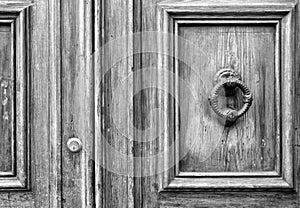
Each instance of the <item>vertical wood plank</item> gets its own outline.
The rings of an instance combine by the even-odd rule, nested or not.
[[[293,154],[289,154],[294,151],[293,150],[294,141],[293,140],[295,131],[294,126],[294,104],[295,100],[294,79],[294,55],[295,50],[293,46],[294,46],[294,22],[293,18],[295,13],[292,11],[282,19],[282,43],[281,47],[282,53],[281,59],[282,75],[281,80],[283,88],[282,95],[284,98],[282,102],[282,129],[284,130],[282,133],[282,148],[286,151],[283,151],[282,158],[282,167],[283,165],[282,174],[283,178],[290,184],[293,185]]]
[[[295,132],[294,151],[294,180],[295,188],[298,194],[299,198],[298,200],[300,205],[300,151],[300,100],[300,49],[300,4],[299,6],[300,1],[298,0],[297,3],[295,10],[295,33],[294,31],[295,39],[295,66],[294,70],[295,80],[295,112],[299,112],[295,115]]]
[[[92,11],[93,6],[92,1],[71,0],[61,2],[62,23],[61,27],[62,33],[62,103],[62,125],[63,130],[62,155],[62,183],[63,189],[62,193],[63,199],[62,205],[68,207],[94,207],[94,193],[93,189],[94,185],[94,127],[94,110],[93,99],[94,101],[93,70],[91,60],[92,44],[93,42],[91,28],[93,14]],[[77,153],[71,153],[67,148],[66,143],[70,137],[77,137],[83,142],[83,148],[81,152]]]
[[[31,44],[29,48],[30,58],[28,62],[30,65],[29,71],[31,75],[30,92],[27,96],[30,96],[30,104],[29,115],[32,122],[30,126],[31,128],[31,155],[32,185],[34,196],[23,195],[23,199],[26,196],[28,200],[32,197],[35,207],[61,207],[60,203],[61,197],[60,192],[61,186],[60,159],[60,140],[61,142],[60,127],[61,123],[60,108],[61,99],[60,94],[60,36],[60,0],[42,0],[29,3],[30,7],[30,18],[25,21],[30,21],[30,27],[28,29],[30,33],[31,39],[25,42]],[[33,205],[28,205],[29,207],[33,207]],[[27,206],[25,202],[24,206]]]
[[[96,38],[95,71],[95,111],[97,112],[95,124],[96,133],[95,137],[96,141],[96,183],[97,207],[101,207],[101,203],[104,207],[134,207],[133,196],[133,152],[132,129],[129,128],[133,125],[132,101],[133,99],[133,81],[131,72],[133,65],[133,42],[132,38],[133,26],[133,0],[128,0],[124,1],[120,0],[113,0],[111,1],[103,1],[97,6],[100,11],[100,16],[97,22],[101,29],[98,33],[100,37]],[[109,149],[111,148],[118,153],[116,154]],[[125,158],[119,158],[122,153]]]
[[[100,90],[101,80],[101,69],[96,66],[101,66],[101,60],[100,54],[102,54],[102,49],[101,49],[103,37],[104,29],[104,24],[102,23],[104,20],[104,6],[103,8],[104,1],[94,1],[94,10],[95,14],[94,21],[94,48],[95,48],[93,60],[94,64],[94,86],[95,92],[94,102],[95,124],[94,123],[95,129],[95,188],[94,186],[95,192],[95,196],[96,208],[104,207],[104,200],[103,193],[104,195],[103,186],[103,180],[102,180],[104,172],[101,165],[103,160],[104,149],[101,143],[102,139],[102,123],[101,116],[102,102],[101,104],[102,99]]]
[[[139,129],[142,129],[142,125],[141,121],[142,115],[142,108],[140,107],[142,104],[142,97],[139,93],[139,95],[134,95],[133,100],[133,110],[134,114],[133,116],[135,129],[134,134],[134,138],[140,138]],[[142,5],[141,0],[134,1],[133,17],[134,15],[133,22],[133,30],[135,34],[139,34],[142,30]],[[141,35],[135,35],[133,42],[133,48],[135,53],[134,55],[134,59],[133,72],[139,71],[142,65],[141,54],[135,51],[142,51]],[[135,158],[134,163],[134,175],[136,176],[141,175],[142,171],[142,159],[138,159],[142,154],[142,149],[140,144],[138,139],[138,141],[134,141],[134,151],[133,153]],[[134,177],[134,203],[135,207],[142,207],[143,198],[142,183],[142,177]],[[141,88],[142,80],[141,74],[134,74],[133,81],[133,88],[134,92],[139,90]]]
[[[30,33],[30,39],[25,40],[25,45],[30,43],[29,48],[29,56],[28,60],[24,60],[29,66],[28,70],[30,75],[30,84],[29,82],[30,93],[27,94],[30,98],[29,118],[31,122],[28,126],[30,127],[30,136],[31,151],[26,154],[31,154],[31,176],[32,190],[35,196],[23,194],[19,198],[23,200],[33,200],[34,205],[29,203],[24,203],[23,206],[34,207],[60,207],[60,192],[61,186],[60,175],[60,143],[61,139],[60,132],[60,105],[61,101],[60,92],[60,33],[58,28],[60,27],[60,9],[59,0],[40,0],[42,1],[27,2],[30,7],[29,12],[30,17],[24,21],[29,21],[30,25],[26,30]],[[20,199],[16,198],[15,203]]]
[[[49,32],[50,30],[49,39],[49,60],[50,64],[49,71],[50,76],[49,81],[50,88],[49,97],[50,105],[49,109],[50,113],[50,119],[49,117],[50,127],[49,133],[50,143],[50,170],[49,177],[50,187],[49,189],[50,195],[49,199],[50,207],[57,208],[61,207],[61,194],[62,188],[61,177],[61,143],[62,139],[61,130],[61,68],[61,19],[60,0],[49,0]]]
[[[161,65],[158,64],[158,53],[146,53],[157,46],[154,45],[160,42],[153,37],[147,39],[147,34],[142,34],[151,31],[157,31],[160,24],[157,18],[157,0],[147,1],[140,0],[136,2],[135,10],[137,15],[135,17],[135,31],[142,32],[140,40],[136,42],[135,49],[143,53],[135,58],[135,70],[140,70],[140,75],[135,77],[135,88],[142,89],[140,92],[136,91],[134,108],[135,126],[144,133],[135,134],[135,156],[140,158],[135,164],[135,170],[138,171],[138,176],[135,180],[135,207],[158,207],[157,200],[158,192],[161,188],[163,178],[162,174],[157,174],[159,170],[162,170],[163,165],[168,165],[170,164],[165,164],[154,156],[165,150],[164,136],[167,135],[168,127],[166,122],[168,118],[164,118],[168,111],[161,113],[165,110],[168,110],[166,105],[168,97],[168,92],[161,92],[156,86],[160,83],[162,87],[168,85],[168,80],[159,76],[163,76],[159,72]],[[150,74],[146,71],[151,70]],[[161,38],[158,34],[157,38]],[[152,130],[148,133],[147,133],[150,129]]]
[[[30,101],[31,105],[30,111],[31,111],[30,119],[33,123],[31,125],[32,139],[32,159],[31,166],[33,169],[32,179],[36,182],[33,183],[33,190],[38,197],[35,198],[35,206],[40,207],[50,207],[49,198],[50,194],[49,189],[50,184],[49,177],[50,166],[49,151],[49,108],[49,87],[48,83],[49,79],[49,50],[48,46],[49,32],[47,25],[49,24],[49,10],[48,12],[49,5],[47,0],[43,0],[34,3],[31,12],[31,44],[31,78],[32,82],[31,87],[31,97]]]

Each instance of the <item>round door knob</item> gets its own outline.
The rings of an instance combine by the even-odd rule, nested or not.
[[[81,151],[82,149],[82,141],[80,139],[76,138],[70,138],[67,143],[67,146],[70,152],[71,151],[73,153],[77,153]]]

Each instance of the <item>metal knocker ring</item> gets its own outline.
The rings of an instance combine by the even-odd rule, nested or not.
[[[238,73],[231,69],[224,69],[217,73],[216,78],[217,84],[212,90],[209,97],[209,101],[212,108],[217,115],[221,117],[226,120],[225,124],[226,126],[230,126],[234,124],[238,118],[242,117],[249,109],[251,106],[253,101],[253,97],[249,89],[246,85],[246,84],[241,81]],[[220,91],[224,88],[225,88],[225,92],[227,91],[231,91],[231,92],[237,87],[242,91],[243,95],[243,102],[244,104],[242,108],[238,110],[233,109],[229,108],[223,108],[221,109],[218,104],[218,99]]]

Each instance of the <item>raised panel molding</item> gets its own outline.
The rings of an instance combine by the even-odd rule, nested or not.
[[[164,54],[173,54],[173,57],[178,58],[178,52],[177,48],[178,28],[183,24],[203,25],[207,26],[214,25],[270,25],[276,27],[275,59],[275,69],[276,107],[275,119],[278,121],[276,125],[276,153],[278,157],[275,167],[275,171],[257,172],[219,172],[213,172],[209,173],[203,172],[180,172],[179,165],[179,149],[180,144],[179,131],[180,126],[179,107],[176,103],[167,104],[164,106],[175,106],[173,110],[165,109],[170,112],[170,118],[175,117],[174,125],[171,129],[170,135],[174,135],[174,140],[175,145],[169,145],[171,155],[165,155],[163,163],[176,160],[174,169],[170,169],[168,174],[164,174],[161,186],[165,190],[177,190],[226,189],[290,189],[294,189],[296,183],[293,177],[294,169],[293,165],[294,113],[294,83],[293,79],[294,71],[294,58],[293,54],[294,50],[294,25],[293,27],[295,5],[292,1],[284,4],[273,4],[269,2],[253,4],[217,4],[212,1],[191,1],[182,3],[162,3],[158,5],[159,32],[167,33],[175,35],[173,39],[165,38],[157,44],[161,46],[159,50],[160,61],[159,65],[163,68],[172,69],[176,78],[174,84],[175,88],[170,89],[167,83],[165,91],[174,90],[175,100],[179,100],[178,88],[179,88],[178,60],[173,60]],[[174,81],[169,77],[163,77],[169,83]],[[168,135],[165,135],[166,140],[163,144],[169,144]]]
[[[0,27],[5,26],[9,28],[10,35],[8,37],[10,44],[7,45],[7,51],[0,47],[2,63],[0,63],[3,68],[0,69],[1,99],[2,110],[0,114],[2,118],[0,120],[2,124],[2,131],[7,133],[2,136],[4,141],[0,141],[3,147],[0,151],[6,150],[0,157],[4,157],[8,154],[12,154],[10,158],[5,160],[5,165],[11,166],[10,171],[5,171],[0,168],[0,190],[18,190],[29,189],[29,158],[30,134],[29,127],[30,123],[29,119],[30,115],[29,106],[29,91],[30,87],[29,60],[29,47],[30,43],[29,32],[29,12],[30,4],[20,3],[4,4],[0,6]],[[8,125],[4,125],[7,121]]]

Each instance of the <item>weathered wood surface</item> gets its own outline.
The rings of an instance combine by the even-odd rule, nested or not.
[[[14,71],[11,60],[12,56],[12,51],[14,50],[11,39],[11,26],[3,24],[0,27],[0,62],[1,66],[0,71],[0,99],[1,103],[0,108],[0,175],[12,174],[13,170],[13,151],[14,131],[14,113],[13,115],[14,108],[15,98],[13,90],[14,90]]]
[[[132,177],[122,176],[104,170],[99,166],[100,162],[113,165],[116,169],[130,174],[134,171],[139,175],[155,172],[161,165],[161,161],[137,160],[133,168],[132,161],[123,164],[110,152],[105,151],[101,135],[104,131],[105,138],[116,150],[137,156],[149,156],[158,151],[162,151],[165,144],[161,142],[165,138],[161,137],[147,143],[134,142],[125,139],[113,129],[113,124],[122,123],[123,132],[129,131],[129,124],[134,120],[135,127],[144,129],[158,125],[168,125],[147,116],[151,110],[166,104],[166,96],[162,93],[152,89],[145,90],[134,97],[134,110],[128,103],[132,102],[134,87],[138,89],[150,83],[154,85],[158,78],[160,82],[166,81],[154,73],[150,76],[135,77],[134,84],[131,79],[124,87],[125,100],[112,100],[113,93],[122,79],[128,75],[132,68],[137,71],[142,67],[155,67],[158,62],[156,55],[151,54],[137,55],[115,64],[111,72],[106,74],[103,84],[100,80],[103,73],[103,61],[99,53],[94,61],[89,59],[90,55],[103,44],[116,37],[135,31],[157,30],[156,0],[142,1],[123,1],[119,0],[107,1],[81,1],[42,0],[34,1],[31,13],[31,32],[32,36],[31,55],[31,110],[31,148],[32,192],[9,192],[0,194],[0,207],[68,207],[93,207],[96,201],[98,207],[238,207],[299,207],[299,201],[294,193],[254,193],[164,193],[158,194],[165,176],[159,175],[133,179]],[[74,134],[84,141],[84,150],[76,155],[70,154],[65,147],[67,139]],[[276,9],[289,9],[294,0],[266,0],[265,9],[272,3],[277,4]],[[112,120],[110,106],[120,104],[116,107],[127,110]],[[128,42],[127,51],[143,47],[136,38]],[[106,63],[110,64],[120,52],[107,50]],[[299,160],[295,160],[295,175],[296,186],[299,191]],[[211,0],[209,4],[217,3],[236,5],[241,4],[238,0],[231,1]],[[297,131],[295,144],[295,158],[299,158],[299,132]],[[299,73],[296,71],[297,107],[299,103]],[[265,2],[246,0],[244,4],[264,5]],[[197,4],[201,1],[172,1],[167,2],[193,3]],[[295,69],[299,68],[299,52],[297,49],[297,64]],[[145,142],[148,135],[144,134],[141,138]],[[299,115],[295,126],[298,130]],[[288,3],[287,7],[282,7],[281,3]],[[64,104],[62,116],[61,113],[61,104]],[[265,168],[265,163],[256,168]],[[21,8],[17,2],[15,10]],[[93,23],[93,12],[97,13]],[[296,46],[300,46],[299,36]],[[63,37],[60,43],[60,31]],[[59,200],[63,195],[63,203]],[[286,135],[292,135],[290,130]],[[64,135],[61,144],[62,131]],[[264,158],[271,157],[267,154]],[[154,44],[149,40],[148,44]],[[288,77],[285,82],[292,78]],[[61,91],[63,96],[61,101]],[[94,68],[90,65],[95,64]]]
[[[295,33],[294,31],[295,39],[295,66],[294,70],[295,80],[295,112],[297,113],[295,116],[295,131],[294,152],[294,159],[295,157],[294,164],[294,175],[295,187],[297,192],[300,198],[300,159],[299,161],[300,155],[300,112],[300,99],[300,48],[300,20],[299,22],[300,16],[300,7],[299,5],[300,1],[298,0],[298,3],[295,9],[295,20],[296,18],[295,27]]]
[[[262,1],[254,0],[241,1],[237,0],[224,0],[226,1],[218,0],[214,0],[210,1],[206,0],[202,1],[194,0],[164,0],[160,2],[160,6],[163,6],[168,8],[167,10],[171,12],[179,12],[187,14],[203,12],[204,13],[220,14],[228,12],[232,12],[236,14],[241,13],[251,13],[255,12],[263,14],[271,13],[275,11],[289,11],[294,7],[296,0],[289,0],[285,1],[279,0],[271,1],[273,0],[266,0]]]
[[[142,54],[137,54],[134,61],[135,70],[143,70],[149,69],[153,72],[151,74],[145,73],[141,73],[137,76],[134,77],[135,89],[144,89],[134,96],[134,111],[135,125],[138,129],[148,131],[146,130],[153,129],[149,134],[135,134],[135,139],[140,142],[136,142],[134,147],[135,151],[135,157],[141,158],[134,165],[136,171],[135,174],[141,176],[136,178],[134,190],[135,202],[135,207],[157,207],[158,205],[157,196],[158,190],[162,189],[163,174],[157,174],[162,168],[165,163],[157,158],[148,159],[160,152],[163,152],[166,145],[164,135],[157,132],[168,131],[168,126],[163,122],[168,118],[163,118],[169,113],[159,113],[153,109],[167,110],[163,108],[163,103],[166,103],[168,98],[168,92],[162,92],[154,87],[160,82],[168,85],[167,79],[163,79],[157,72],[158,62],[158,54],[152,53],[145,53],[154,45],[158,43],[152,40],[154,39],[137,39],[135,43],[135,51],[146,51]],[[157,0],[151,1],[135,1],[134,20],[135,32],[157,31],[158,22],[157,21],[157,13],[156,6]],[[151,86],[154,88],[149,88],[144,86]]]
[[[56,28],[60,27],[58,23],[59,16],[57,13],[59,6],[58,1],[41,0],[34,2],[24,1],[20,2],[10,1],[0,1],[0,8],[6,11],[24,11],[25,8],[30,7],[30,13],[20,14],[25,22],[30,23],[30,27],[26,29],[26,24],[18,25],[18,30],[23,29],[28,33],[25,37],[20,31],[17,35],[16,52],[16,56],[24,54],[28,52],[27,60],[25,56],[18,58],[17,69],[26,66],[29,77],[17,70],[16,82],[19,83],[23,79],[31,82],[27,84],[22,81],[21,85],[18,84],[16,90],[20,92],[24,91],[23,86],[24,83],[28,90],[26,96],[29,96],[29,106],[28,115],[29,123],[27,123],[29,130],[21,135],[28,135],[30,142],[26,152],[18,152],[20,157],[18,163],[24,160],[26,154],[30,155],[30,173],[31,177],[30,182],[30,192],[2,191],[0,195],[0,207],[60,207],[59,200],[60,202],[60,184],[60,174],[59,167],[60,161],[59,154],[60,150],[59,145],[60,137],[60,91],[59,86],[60,80],[59,65],[60,56],[57,52],[59,51],[60,44],[57,38],[58,33]],[[27,103],[27,97],[19,97],[20,104],[16,108],[20,108]],[[18,115],[25,119],[26,113],[20,111]],[[18,126],[20,132],[23,127]],[[29,38],[21,40],[18,36],[22,38]],[[21,144],[23,142],[17,141]]]
[[[264,98],[264,101],[260,100],[255,105],[267,105],[266,109],[257,107],[251,111],[249,117],[254,116],[259,117],[258,121],[262,124],[257,132],[247,132],[257,136],[259,142],[253,141],[252,145],[254,145],[257,152],[249,157],[254,159],[256,165],[249,166],[247,163],[237,166],[233,165],[227,169],[236,171],[262,170],[274,170],[278,164],[275,161],[275,152],[276,148],[274,142],[275,129],[276,127],[274,123],[269,124],[266,125],[264,119],[258,115],[273,118],[274,122],[275,112],[273,113],[275,100],[274,95],[274,80],[275,82],[274,74],[264,74],[265,70],[257,71],[257,77],[248,77],[243,74],[243,80],[253,86],[255,93]],[[165,178],[158,174],[154,176],[135,179],[135,205],[138,207],[159,207],[158,202],[163,198],[157,199],[160,186]],[[275,49],[273,44],[275,41],[275,29],[267,27],[268,32],[261,37],[266,41],[259,44],[260,38],[255,37],[255,33],[251,34],[245,33],[240,34],[241,37],[251,37],[254,44],[247,47],[253,50],[257,48],[262,50],[259,58],[258,55],[248,56],[250,60],[256,60],[258,66],[269,68],[273,73],[275,69]],[[164,102],[159,94],[153,90],[146,90],[140,94],[139,99],[135,99],[135,113],[135,118],[137,125],[144,129],[151,127],[154,123],[147,115],[152,109],[157,107],[159,102]],[[222,2],[218,1],[211,1],[211,3],[207,1],[208,7],[202,7],[203,12],[209,8],[216,9],[213,4],[220,2],[219,13],[235,8],[240,7],[242,4],[253,5],[253,9],[257,12],[263,13],[263,11],[274,9],[278,11],[283,10],[289,11],[293,6],[294,1],[269,1],[264,5],[265,2],[255,1],[226,1]],[[155,6],[159,1],[154,0],[152,1],[140,1],[135,3],[135,29],[138,31],[147,31],[156,30],[160,22],[152,23],[158,20],[159,16]],[[135,154],[143,156],[147,156],[156,151],[162,151],[163,142],[161,137],[151,143],[135,144]],[[157,66],[157,57],[151,53],[136,57],[135,62],[136,66],[144,68]],[[136,170],[142,169],[141,172],[150,172],[155,166],[158,170],[162,161],[155,161],[143,160],[135,164]],[[179,194],[173,193],[175,197],[178,196],[178,200],[174,198],[170,199],[170,208],[174,200],[174,207],[202,207],[201,201],[198,203],[185,203],[185,198]],[[152,76],[135,77],[135,83],[140,86],[147,85],[147,83],[155,82]],[[196,1],[161,1],[162,5],[172,4],[173,2],[184,5],[192,4],[199,5],[204,2]],[[258,195],[258,205],[267,206],[268,200],[272,200],[272,196],[268,198],[263,194],[261,199]],[[224,193],[223,201],[218,201],[217,205],[230,207],[230,203],[226,203],[226,199],[232,199]],[[268,134],[267,147],[268,151],[264,152],[261,144],[262,134],[264,138]],[[289,204],[289,194],[288,197],[282,197],[282,206]],[[236,200],[231,206],[243,206],[244,202]],[[214,198],[210,199],[208,194],[207,202],[203,205],[211,204],[214,205]],[[297,198],[294,198],[291,207],[297,207]],[[232,49],[235,50],[245,50],[246,45],[241,43],[242,49]],[[233,61],[233,65],[241,66],[242,63]],[[194,12],[201,7],[195,7],[189,11]],[[148,44],[141,46],[137,43],[137,47],[145,48]],[[238,42],[235,34],[232,42]],[[199,197],[199,201],[203,195],[199,195],[195,194],[195,198]],[[222,7],[224,2],[229,7]],[[146,141],[146,135],[144,135],[142,140]],[[271,93],[266,89],[273,88]],[[229,42],[224,48],[231,46]],[[268,102],[270,99],[274,101],[272,104]],[[242,12],[248,12],[246,7]],[[249,205],[251,208],[251,201],[247,201]],[[247,54],[240,53],[246,58]],[[256,81],[257,81],[260,86],[256,86]],[[262,7],[255,9],[257,5]],[[292,117],[288,116],[285,118],[289,119]],[[191,194],[188,192],[186,198]],[[186,19],[187,14],[183,13]],[[274,2],[274,7],[270,6]],[[224,62],[228,61],[224,57]],[[244,118],[239,122],[244,122]],[[173,12],[178,10],[174,8]],[[291,135],[288,127],[289,135]],[[231,56],[229,54],[229,61]],[[266,60],[263,59],[265,55]],[[246,72],[243,70],[242,74]],[[262,31],[258,31],[260,34]],[[236,45],[236,47],[241,45]],[[199,164],[195,162],[194,164]]]
[[[59,15],[54,15],[58,8],[57,1],[38,1],[30,10],[30,15],[22,13],[22,17],[25,22],[30,20],[31,26],[29,31],[25,24],[18,25],[19,29],[26,30],[27,34],[25,37],[23,33],[16,34],[24,38],[31,35],[31,38],[21,40],[19,36],[16,44],[17,48],[16,52],[17,56],[28,53],[27,60],[25,56],[18,58],[17,67],[28,66],[28,78],[31,82],[27,85],[23,82],[16,90],[23,90],[24,83],[28,90],[27,96],[30,96],[29,123],[27,124],[30,129],[28,135],[31,142],[30,151],[28,146],[27,152],[17,152],[23,158],[19,158],[20,161],[24,160],[26,154],[30,154],[31,158],[31,193],[27,192],[20,193],[7,191],[1,193],[0,202],[1,207],[38,207],[59,207],[58,188],[59,179],[60,175],[58,170],[60,160],[58,152],[60,152],[56,142],[60,140],[58,125],[59,127],[60,111],[60,98],[57,94],[61,90],[56,86],[60,83],[56,80],[59,76],[59,64],[56,63],[61,57],[57,54],[59,43],[56,38],[52,38],[57,35],[55,28],[59,27],[57,19]],[[9,11],[21,11],[35,3],[33,2],[24,1],[17,3],[13,1],[8,2],[1,1],[0,8]],[[26,78],[25,72],[18,71],[16,78],[17,83]],[[20,105],[16,107],[20,108],[27,103],[27,97],[19,97]],[[26,112],[22,112],[21,119],[25,119]],[[22,44],[26,45],[29,48],[23,48]],[[18,126],[20,132],[22,126]],[[50,201],[50,194],[53,200]]]
[[[224,177],[226,178],[218,177],[213,177],[191,178],[185,177],[187,178],[177,178],[173,179],[171,183],[168,185],[167,190],[179,190],[179,191],[184,189],[189,190],[199,190],[206,189],[204,190],[211,189],[209,190],[218,189],[254,189],[252,188],[261,189],[275,189],[279,190],[280,189],[284,191],[291,190],[291,186],[287,182],[283,180],[279,177],[240,177],[236,178],[234,177]]]
[[[50,76],[50,116],[49,120],[50,124],[49,136],[50,140],[50,158],[49,181],[50,185],[49,190],[50,197],[49,198],[49,206],[55,208],[61,207],[61,195],[62,190],[61,175],[61,165],[62,131],[61,118],[62,112],[61,103],[61,87],[62,83],[61,76],[61,17],[61,0],[52,0],[48,1],[49,23],[49,51],[50,55],[49,59],[50,63],[49,72]]]
[[[286,1],[280,0],[262,0],[264,1],[256,0],[245,0],[241,2],[240,0],[201,0],[203,1],[195,0],[160,0],[159,3],[160,5],[169,4],[167,3],[172,4],[177,5],[175,4],[188,5],[188,4],[193,5],[218,5],[222,6],[227,5],[231,6],[236,5],[245,5],[249,6],[253,5],[253,7],[260,5],[268,5],[270,8],[275,6],[278,5],[286,5],[284,6],[291,5],[296,5],[294,4],[298,1],[296,0],[284,0]]]
[[[34,193],[25,192],[15,193],[17,192],[13,192],[11,193],[0,193],[0,206],[4,208],[31,208],[35,207],[35,203],[34,202],[36,199]]]
[[[97,165],[96,170],[96,181],[97,207],[134,207],[133,190],[133,178],[134,170],[132,157],[133,155],[133,91],[133,80],[132,76],[133,60],[133,37],[129,36],[133,34],[133,1],[129,0],[113,0],[111,1],[104,1],[97,8],[100,22],[96,23],[99,33],[96,33],[95,70],[95,107],[96,133],[95,137],[96,147],[96,153],[95,157]],[[110,150],[111,147],[117,154]],[[120,157],[121,153],[125,156]],[[100,33],[100,37],[96,36]]]
[[[91,61],[92,49],[92,20],[93,16],[92,9],[92,1],[71,0],[69,1],[61,1],[61,12],[62,16],[61,27],[61,32],[62,81],[62,138],[62,195],[62,205],[65,207],[95,207],[94,196],[94,163],[94,105],[93,101],[94,95],[93,70]],[[76,154],[70,152],[66,145],[70,137],[77,137],[82,141],[83,145],[82,151]]]
[[[276,140],[276,122],[275,107],[276,103],[275,94],[275,27],[261,26],[207,26],[191,25],[179,27],[179,35],[191,42],[193,47],[200,48],[201,53],[192,52],[193,48],[186,45],[179,45],[179,58],[184,61],[179,66],[180,78],[185,79],[196,97],[192,97],[181,86],[179,91],[181,117],[180,140],[180,151],[187,154],[181,162],[181,172],[211,172],[270,171],[275,170],[276,158],[275,148]],[[248,112],[231,127],[225,127],[213,111],[209,103],[208,98],[210,92],[216,83],[214,82],[215,74],[223,68],[231,68],[240,73],[242,80],[251,91],[254,101]],[[219,97],[219,107],[232,107],[239,110],[243,105],[241,91],[236,91],[235,96],[224,98],[224,93]],[[191,63],[188,67],[184,62]]]
[[[300,203],[299,199],[296,194],[292,193],[272,192],[222,192],[217,193],[209,192],[189,193],[179,192],[177,193],[161,193],[159,197],[159,207],[162,208],[185,208],[208,207],[214,208],[233,207],[241,207],[250,208],[254,207],[269,208],[279,208],[284,207],[291,208],[295,208],[299,207]]]
[[[30,22],[31,46],[29,47],[30,57],[30,73],[31,77],[30,92],[30,118],[32,122],[30,125],[31,129],[31,179],[32,189],[33,193],[34,207],[61,207],[60,202],[61,190],[60,151],[61,153],[60,144],[61,138],[60,131],[61,120],[60,111],[61,113],[60,105],[61,101],[60,88],[60,62],[61,58],[60,53],[60,41],[59,37],[60,19],[59,11],[60,5],[60,1],[56,0],[43,0],[39,1],[30,2],[29,5],[33,4],[30,11]]]

